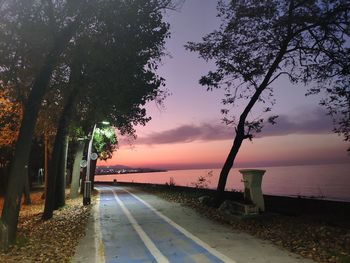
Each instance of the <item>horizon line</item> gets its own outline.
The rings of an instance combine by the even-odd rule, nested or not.
[[[96,167],[102,167],[123,166],[135,169],[143,169],[148,168],[152,169],[173,170],[184,170],[207,169],[220,169],[224,166],[222,164],[214,163],[208,163],[204,164],[199,163],[189,164],[178,164],[174,163],[175,164],[161,164],[139,165],[141,166],[135,165],[111,164],[100,164]],[[331,161],[325,162],[327,161],[303,162],[283,162],[271,163],[267,162],[255,163],[247,163],[249,162],[242,163],[238,163],[232,167],[232,169],[239,168],[252,168],[275,167],[280,167],[301,166],[324,165],[346,164],[350,163],[344,160],[340,160],[338,161]]]

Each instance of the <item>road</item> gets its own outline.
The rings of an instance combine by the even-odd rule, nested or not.
[[[136,262],[196,262],[200,263],[211,262],[241,262],[282,263],[313,262],[309,260],[303,259],[278,248],[266,241],[262,241],[247,234],[235,231],[230,228],[216,223],[199,215],[191,209],[178,204],[168,202],[153,195],[142,192],[136,188],[116,186],[97,186],[100,193],[98,202],[94,207],[94,212],[88,225],[87,234],[81,241],[72,262],[77,263],[82,262],[86,263],[93,262]]]

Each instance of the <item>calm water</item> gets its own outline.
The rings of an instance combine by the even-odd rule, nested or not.
[[[274,167],[256,168],[259,169],[267,169],[263,179],[262,184],[263,194],[290,196],[303,196],[324,199],[350,201],[350,163],[344,164],[321,165],[303,166]],[[205,177],[205,182],[201,185],[207,188],[216,188],[220,171],[220,169],[198,169],[194,170],[175,170],[166,172],[152,173],[118,174],[110,175],[96,176],[96,181],[112,181],[116,178],[118,182],[128,182],[151,183],[162,184],[169,183],[172,179],[176,185],[185,186],[193,186],[198,182],[198,177]],[[232,169],[229,175],[227,183],[227,190],[235,190],[242,191],[244,188],[241,175],[237,169]]]

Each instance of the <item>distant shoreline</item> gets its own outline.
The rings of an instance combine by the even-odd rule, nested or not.
[[[152,173],[163,172],[167,172],[167,170],[160,169],[144,168],[132,168],[128,169],[117,169],[102,171],[98,171],[94,174],[97,176],[102,175],[108,175],[123,174],[142,173]]]
[[[267,169],[273,167],[287,167],[310,166],[318,166],[339,165],[348,164],[349,162],[338,161],[339,162],[307,163],[285,163],[281,164],[281,163],[272,164],[266,163],[268,164],[251,164],[239,163],[235,165],[232,169],[254,168],[255,169]],[[180,171],[187,170],[213,170],[217,169],[221,170],[223,165],[218,164],[214,164],[211,166],[207,166],[199,167],[201,166],[189,167],[171,167],[171,165],[168,167],[165,166],[161,168],[134,168],[127,166],[122,165],[100,166],[97,167],[97,171],[100,169],[117,169],[115,170],[124,169],[135,169],[146,170],[148,169],[153,170],[156,172]],[[111,173],[101,173],[104,175],[109,174],[113,174]]]
[[[350,163],[340,165],[304,166],[282,167],[274,167],[266,168],[266,173],[263,178],[262,187],[264,194],[269,194],[277,196],[289,196],[297,198],[307,198],[333,200],[340,200],[350,202],[350,197],[349,192],[350,182],[347,175],[350,167]],[[96,176],[97,181],[112,182],[114,178],[119,182],[150,183],[151,184],[174,184],[178,186],[192,186],[198,184],[203,188],[216,189],[220,173],[219,169],[170,170],[163,172],[160,169],[151,169],[144,170],[139,174],[139,170],[127,171],[118,173]],[[244,186],[241,181],[242,177],[239,171],[240,169],[235,168],[230,171],[226,187],[230,191],[244,191]],[[159,171],[152,173],[152,170]]]

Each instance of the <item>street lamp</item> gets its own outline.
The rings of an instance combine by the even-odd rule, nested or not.
[[[87,156],[86,179],[84,185],[83,201],[83,205],[89,205],[91,202],[91,182],[92,180],[90,171],[92,155],[92,150],[93,140],[97,124],[94,124],[94,125],[89,143],[88,148]],[[109,122],[105,121],[104,121],[100,124],[109,125]]]

